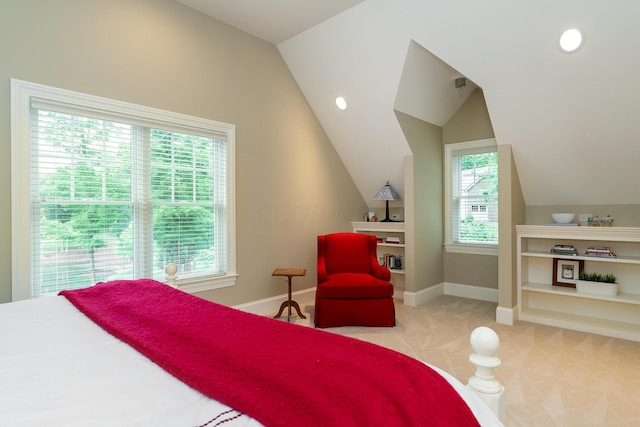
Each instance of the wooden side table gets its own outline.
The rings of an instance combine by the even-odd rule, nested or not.
[[[297,276],[305,276],[306,272],[306,269],[300,268],[277,268],[272,274],[272,276],[286,276],[288,279],[288,300],[283,302],[280,308],[278,314],[273,318],[279,318],[282,314],[285,307],[288,307],[288,312],[287,321],[290,321],[292,307],[296,310],[299,317],[303,319],[307,318],[302,314],[298,303],[292,300],[292,277]]]

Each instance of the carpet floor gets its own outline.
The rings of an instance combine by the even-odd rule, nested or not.
[[[342,327],[326,329],[333,332],[375,343],[430,363],[447,371],[466,384],[474,369],[468,358],[473,351],[469,342],[470,333],[478,326],[489,326],[499,335],[501,344],[497,354],[503,363],[496,370],[496,377],[506,389],[506,426],[568,426],[573,427],[640,426],[640,343],[520,321],[514,327],[495,323],[495,303],[448,296],[443,296],[417,307],[409,307],[396,300],[397,327],[391,328]],[[313,325],[313,301],[299,304],[307,320],[293,316],[290,321],[307,326]]]

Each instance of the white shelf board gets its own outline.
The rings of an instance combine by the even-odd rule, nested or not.
[[[620,293],[616,296],[599,295],[583,293],[578,293],[575,288],[557,286],[553,286],[549,284],[537,283],[532,283],[530,282],[522,285],[522,292],[533,292],[546,293],[581,298],[592,299],[620,303],[640,305],[640,294]]]
[[[520,312],[520,320],[543,324],[550,326],[559,327],[590,333],[592,333],[635,341],[640,341],[640,332],[638,329],[638,325],[630,323],[613,321],[609,320],[597,319],[587,316],[581,316],[538,309],[529,309]]]
[[[635,242],[640,242],[640,228],[636,227],[583,227],[581,226],[575,227],[547,226],[535,225],[516,225],[517,233],[523,238],[554,239],[585,240],[612,241]]]
[[[386,243],[382,243],[378,242],[377,246],[380,247],[392,247],[401,248],[405,248],[405,244]]]
[[[390,232],[403,233],[405,228],[405,222],[352,222],[352,227],[354,231],[367,232]]]
[[[571,260],[582,260],[600,262],[620,263],[635,264],[640,264],[640,257],[620,257],[612,258],[598,257],[578,255],[573,255],[553,254],[549,252],[537,251],[527,251],[522,253],[523,258],[524,257],[551,258],[555,258]]]

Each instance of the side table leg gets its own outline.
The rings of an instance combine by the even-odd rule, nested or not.
[[[295,301],[291,301],[291,303],[290,308],[291,306],[292,305],[297,312],[298,316],[303,319],[306,319],[306,317],[302,314],[299,306],[297,302]]]
[[[288,278],[288,315],[287,320],[289,323],[291,315],[292,293],[292,276],[287,276]]]
[[[284,310],[284,308],[288,306],[288,301],[284,301],[281,305],[278,312],[274,317],[275,318],[279,318],[282,314]]]
[[[308,319],[301,312],[300,308],[297,302],[292,300],[292,276],[287,276],[288,280],[288,300],[282,303],[278,312],[273,318],[279,318],[282,314],[286,306],[288,308],[288,312],[287,321],[290,322],[291,312],[292,306],[296,311],[298,315],[301,319]]]

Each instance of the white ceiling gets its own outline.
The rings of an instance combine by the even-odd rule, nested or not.
[[[365,0],[178,0],[179,2],[262,39],[276,45],[340,13]]]
[[[483,89],[498,144],[511,144],[527,205],[568,204],[640,204],[640,192],[634,184],[640,177],[640,122],[639,113],[640,85],[635,78],[640,67],[640,2],[633,0],[606,2],[599,0],[540,0],[532,2],[501,0],[370,0],[362,1],[272,0],[178,0],[276,45],[365,199],[369,200],[387,180],[403,194],[403,157],[411,153],[393,113],[395,109],[438,125],[444,125],[477,83]],[[556,41],[563,30],[578,26],[585,35],[585,45],[574,54],[561,53]],[[471,84],[462,94],[453,87],[453,78],[464,74]],[[346,97],[350,106],[344,113],[337,110],[333,102],[337,94]]]

